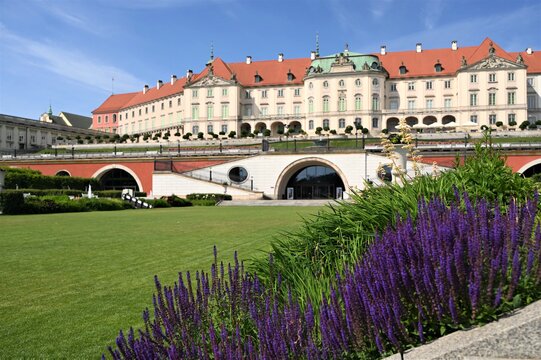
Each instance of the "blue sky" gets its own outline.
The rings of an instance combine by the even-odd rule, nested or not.
[[[140,91],[145,83],[153,87],[158,79],[168,81],[171,74],[184,75],[187,69],[200,71],[208,59],[212,42],[216,56],[230,62],[242,61],[250,54],[254,60],[273,59],[282,51],[286,58],[308,57],[315,48],[315,34],[319,33],[321,55],[342,51],[347,42],[351,51],[366,53],[379,52],[380,45],[386,45],[388,51],[415,49],[416,42],[422,42],[424,48],[447,48],[454,39],[461,46],[479,45],[487,35],[508,51],[521,51],[528,47],[541,51],[541,0],[495,0],[489,1],[467,0],[228,0],[0,0],[0,113],[37,119],[52,104],[54,114],[65,111],[89,116],[111,93],[113,76],[115,93]]]

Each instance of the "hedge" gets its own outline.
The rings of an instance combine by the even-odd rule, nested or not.
[[[17,171],[13,171],[7,170],[5,176],[5,182],[4,187],[7,189],[23,188],[28,189],[68,189],[85,190],[89,184],[95,189],[100,189],[101,185],[97,179],[91,178],[70,177],[62,176],[47,176],[37,173],[33,173]]]
[[[86,194],[86,191],[81,190],[65,189],[20,189],[8,189],[4,191],[8,192],[12,192],[29,193],[38,196],[57,195],[80,196],[84,193]],[[116,198],[121,199],[122,190],[98,190],[91,192],[95,195],[101,198]],[[146,192],[135,192],[135,197],[145,197],[147,196]]]
[[[188,194],[186,198],[189,200],[213,200],[217,202],[217,201],[228,200],[232,200],[232,196],[228,194],[208,193],[191,193],[193,194]]]

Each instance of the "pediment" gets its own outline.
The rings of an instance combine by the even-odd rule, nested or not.
[[[227,81],[219,77],[212,75],[208,75],[192,84],[190,84],[190,87],[202,87],[223,86],[227,86],[234,85],[234,82],[230,81]]]
[[[489,56],[476,63],[462,69],[471,70],[483,70],[504,69],[525,69],[525,64],[513,62],[496,56]]]

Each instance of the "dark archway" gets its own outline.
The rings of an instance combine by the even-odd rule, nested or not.
[[[388,131],[393,132],[398,131],[397,127],[399,124],[399,119],[395,117],[390,117],[392,118],[387,119],[387,127]]]
[[[286,192],[283,196],[287,199],[325,199],[342,198],[342,194],[345,189],[343,181],[335,170],[328,166],[320,165],[312,165],[300,169],[293,174],[288,181],[286,187]]]
[[[71,174],[66,170],[62,170],[58,171],[55,175],[56,176],[71,177]]]
[[[107,171],[101,176],[99,180],[104,190],[113,190],[132,189],[136,191],[140,191],[137,182],[133,176],[126,171],[118,168],[114,168]]]
[[[241,126],[241,135],[247,135],[251,133],[251,125],[248,123],[243,123]]]
[[[533,177],[534,175],[541,174],[541,163],[540,163],[530,167],[521,173],[525,177]],[[541,181],[541,175],[539,175],[534,177],[536,181]]]
[[[419,122],[417,118],[418,117],[410,116],[406,118],[406,124],[411,127],[412,127],[417,124]]]
[[[289,123],[288,127],[288,131],[293,134],[298,134],[301,132],[302,128],[301,123],[297,121],[293,121]]]

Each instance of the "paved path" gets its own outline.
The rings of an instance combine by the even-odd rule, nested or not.
[[[323,200],[240,200],[224,201],[219,204],[219,206],[323,206],[329,204],[335,203],[335,200],[328,200]]]
[[[497,321],[465,331],[458,331],[446,336],[426,345],[410,350],[404,354],[404,360],[516,360],[534,359],[541,360],[541,300],[540,300]],[[396,354],[384,360],[400,360],[400,355]]]

